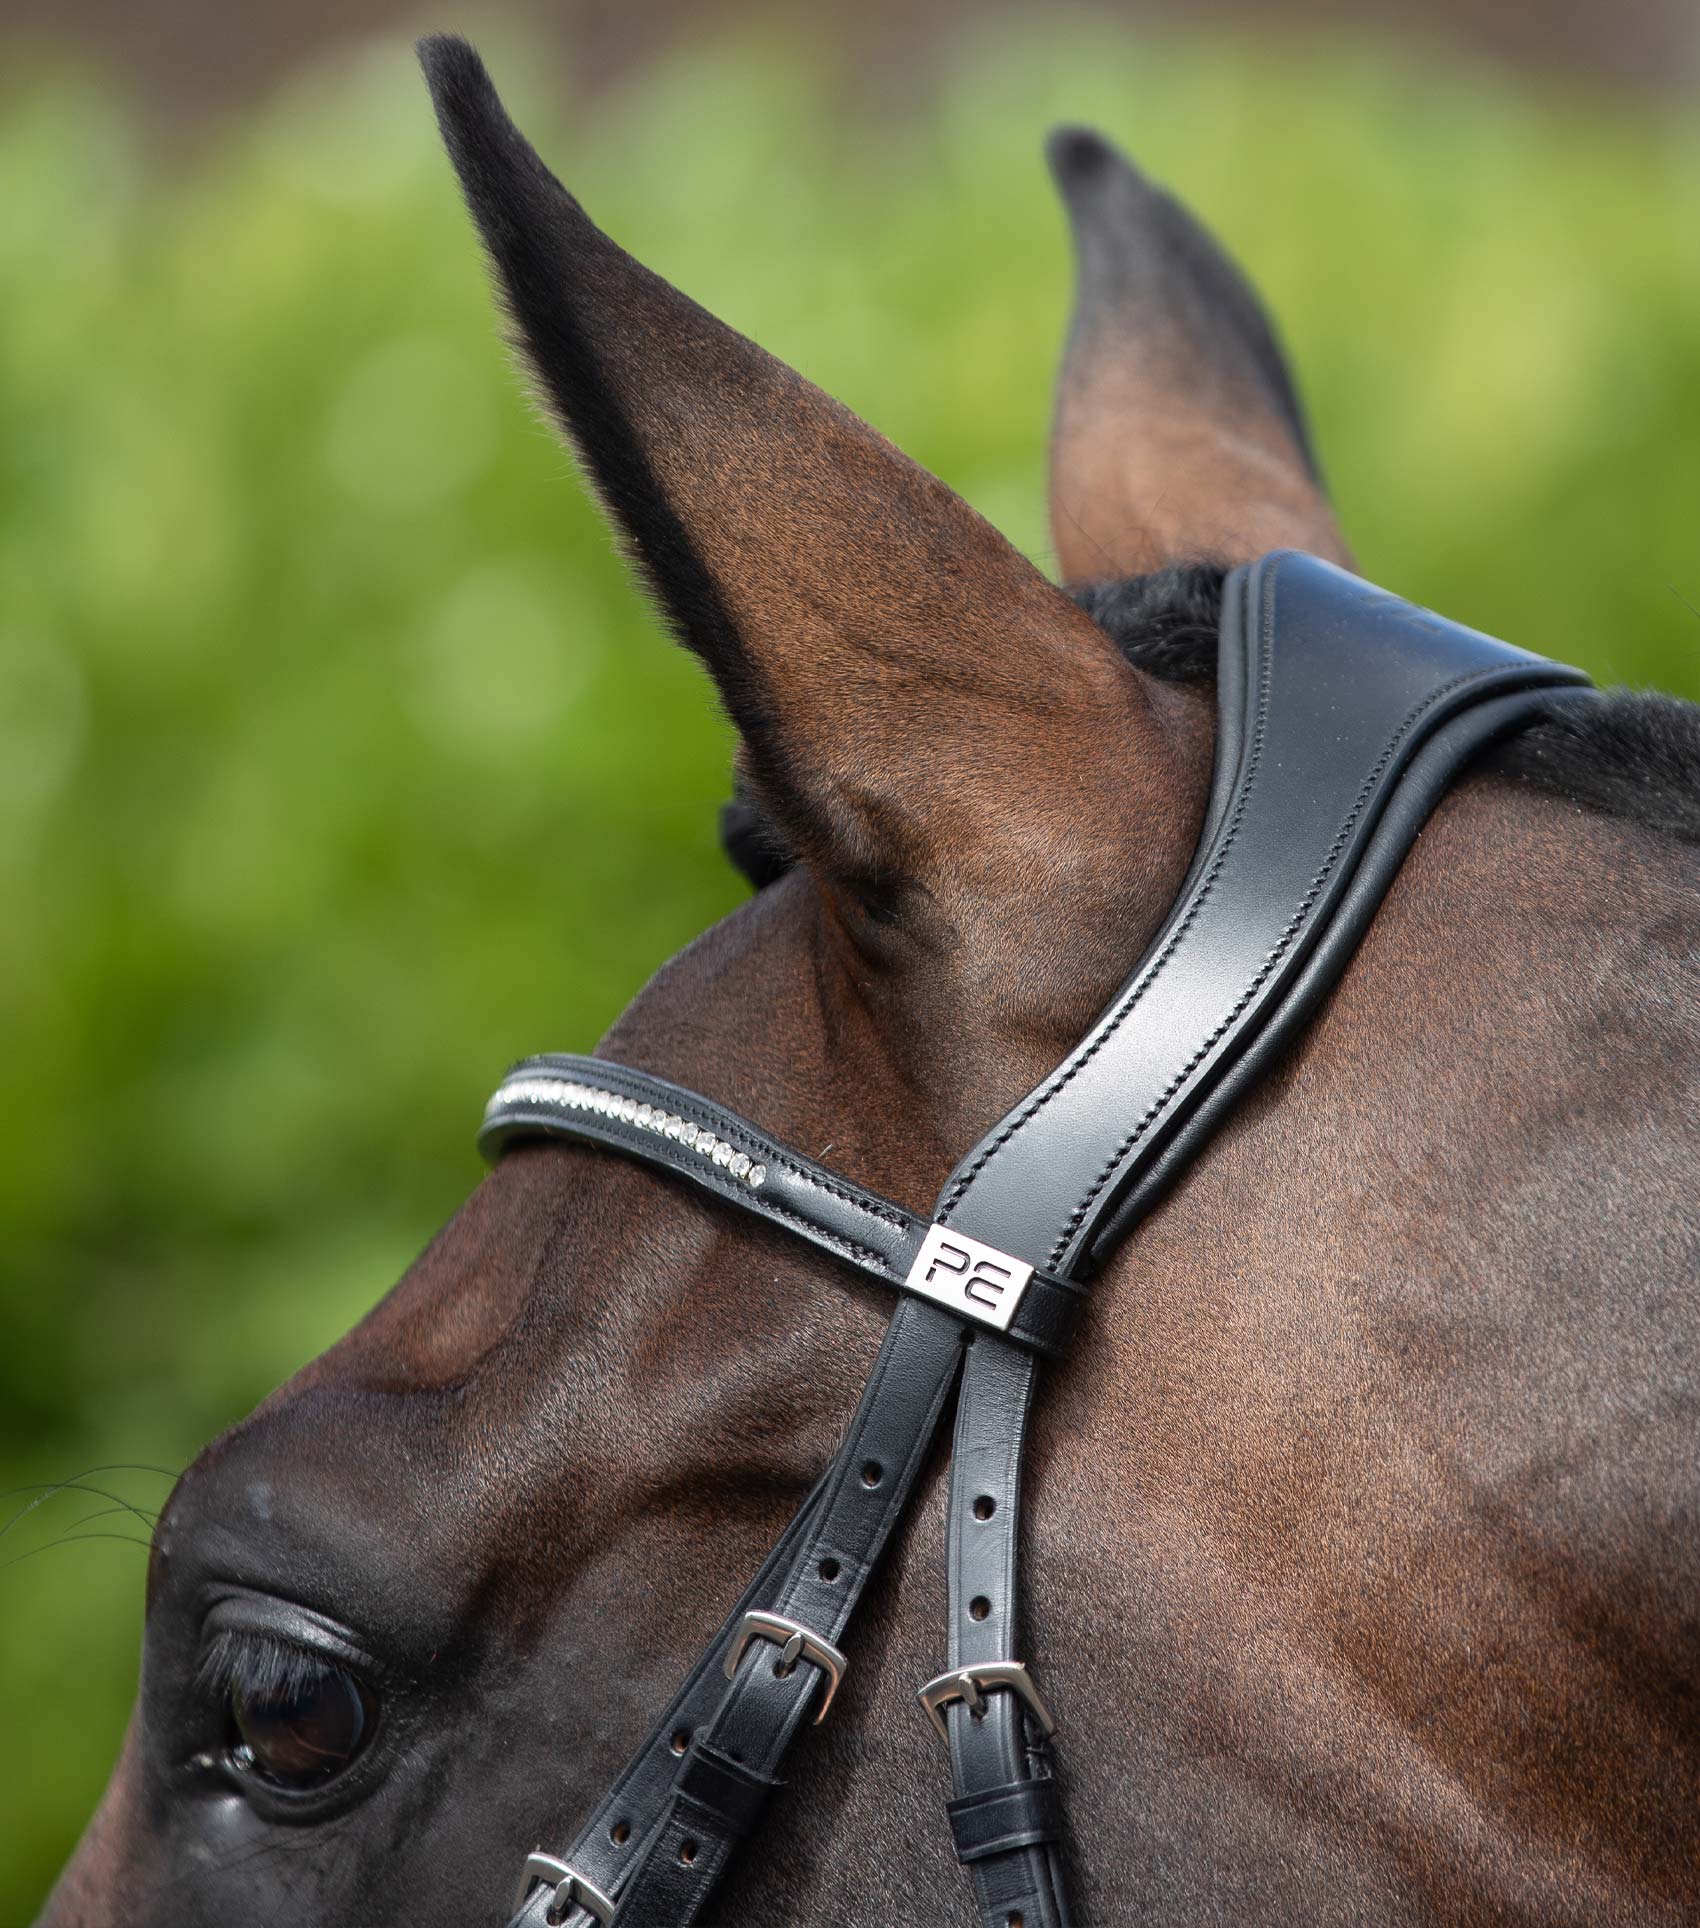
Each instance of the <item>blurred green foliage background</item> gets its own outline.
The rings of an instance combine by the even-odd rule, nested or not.
[[[0,1520],[0,1724],[12,1770],[0,1847],[0,1922],[28,1919],[105,1781],[135,1682],[146,1526],[172,1470],[361,1314],[478,1179],[471,1132],[494,1074],[524,1050],[587,1047],[649,970],[742,894],[715,845],[730,746],[703,681],[643,608],[565,457],[530,415],[498,349],[481,268],[405,42],[385,40],[292,77],[268,104],[167,165],[126,102],[64,65],[8,61],[0,122],[0,1068]],[[1370,574],[1467,620],[1619,678],[1700,695],[1700,146],[1691,111],[1519,84],[1360,43],[1158,42],[1083,26],[977,35],[921,111],[848,107],[814,42],[733,29],[589,97],[570,68],[500,28],[480,37],[512,105],[601,221],[645,259],[849,402],[1046,561],[1042,445],[1071,271],[1037,143],[1058,118],[1102,125],[1214,222],[1264,286],[1294,348],[1346,525]]]

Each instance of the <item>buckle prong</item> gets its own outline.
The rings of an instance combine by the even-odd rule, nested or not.
[[[552,1886],[555,1891],[546,1911],[546,1920],[553,1923],[563,1921],[572,1907],[581,1908],[604,1928],[615,1919],[615,1903],[598,1887],[558,1857],[535,1851],[526,1859],[511,1911],[517,1916],[522,1910],[539,1880]]]
[[[1022,1702],[1047,1738],[1055,1732],[1054,1720],[1024,1664],[1007,1660],[967,1666],[938,1676],[920,1689],[916,1698],[942,1739],[950,1739],[943,1709],[951,1703],[961,1701],[973,1719],[983,1718],[986,1708],[984,1693],[988,1689],[1003,1689],[1014,1693]]]
[[[778,1614],[752,1610],[743,1616],[729,1646],[724,1668],[728,1680],[734,1678],[745,1651],[756,1638],[776,1644],[780,1651],[774,1667],[781,1677],[791,1674],[799,1660],[807,1660],[820,1669],[827,1684],[813,1721],[818,1725],[825,1717],[849,1664],[843,1653],[799,1623]]]

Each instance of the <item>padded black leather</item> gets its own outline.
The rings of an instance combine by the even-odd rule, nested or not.
[[[488,1104],[478,1144],[492,1161],[510,1144],[535,1137],[571,1138],[613,1149],[660,1167],[832,1253],[887,1288],[903,1290],[928,1226],[909,1212],[798,1153],[715,1101],[663,1079],[608,1060],[546,1053],[513,1066]],[[1038,1270],[1028,1284],[1006,1335],[1014,1342],[1053,1357],[1062,1355],[1084,1300],[1083,1286]]]
[[[1116,998],[1074,1052],[964,1159],[938,1201],[937,1220],[1040,1268],[1028,1296],[1049,1310],[1005,1339],[919,1297],[900,1300],[853,1423],[829,1471],[621,1781],[566,1857],[618,1901],[622,1928],[684,1928],[696,1918],[819,1693],[820,1670],[805,1660],[779,1671],[777,1646],[753,1642],[728,1688],[714,1678],[744,1607],[761,1605],[836,1643],[905,1503],[962,1364],[950,1488],[949,1667],[1019,1659],[1017,1570],[1023,1450],[1041,1351],[1057,1349],[1087,1275],[1196,1153],[1225,1110],[1291,1037],[1337,978],[1433,805],[1476,750],[1586,684],[1580,674],[1446,622],[1310,557],[1280,552],[1229,579],[1223,607],[1216,772],[1198,850],[1177,904]],[[529,1132],[563,1132],[662,1164],[894,1285],[902,1281],[925,1228],[908,1214],[812,1164],[704,1099],[602,1060],[548,1058],[518,1066],[492,1105],[483,1141],[491,1152]],[[1048,1742],[1015,1692],[988,1686],[978,1707],[959,1699],[944,1707],[955,1793],[948,1814],[986,1928],[1069,1928],[1059,1790]],[[657,1104],[736,1149],[717,1165],[637,1112]],[[549,1079],[605,1089],[631,1102],[608,1111],[552,1096]],[[738,1155],[768,1167],[754,1190],[727,1168]],[[540,1885],[521,1912],[527,1928],[542,1922],[549,1892]],[[629,1841],[615,1852],[609,1829],[623,1813],[633,1817]]]
[[[1481,741],[1527,716],[1534,695],[1586,681],[1573,672],[1432,616],[1311,557],[1280,553],[1229,579],[1220,642],[1217,765],[1200,845],[1175,908],[1122,990],[1078,1048],[961,1163],[940,1198],[939,1219],[1024,1258],[1083,1272],[1120,1238],[1161,1189],[1147,1175],[1182,1170],[1223,1108],[1208,1104],[1214,1090],[1238,1091],[1297,1027],[1340,970],[1444,785]],[[950,1502],[951,1656],[1016,1657],[1019,1471],[1035,1373],[1033,1363],[992,1339],[974,1349],[961,1395]],[[978,1719],[960,1705],[947,1712],[958,1798],[1009,1779],[1036,1757],[1032,1724],[1012,1695],[996,1694]],[[983,1922],[1065,1922],[1068,1913],[1054,1850],[1028,1847],[977,1859],[972,1868]]]
[[[1491,699],[1586,684],[1583,675],[1432,615],[1311,556],[1281,551],[1228,579],[1220,657],[1217,771],[1206,837],[1180,900],[1139,966],[1080,1045],[962,1161],[942,1195],[938,1219],[1038,1265],[1072,1273],[1120,1198],[1280,1005],[1348,887],[1387,805],[1422,746],[1455,717]]]
[[[1230,579],[1223,608],[1215,779],[1199,848],[1176,906],[1121,992],[1075,1051],[988,1135],[945,1185],[938,1218],[1021,1257],[1084,1272],[1160,1193],[1146,1175],[1182,1170],[1223,1108],[1208,1103],[1215,1090],[1237,1094],[1295,1030],[1339,973],[1434,803],[1469,753],[1519,720],[1552,689],[1584,684],[1581,675],[1421,611],[1313,557],[1279,553]],[[951,1657],[1017,1657],[1018,1486],[1035,1363],[991,1338],[974,1349],[961,1395],[950,1499]],[[1036,1747],[1030,1720],[1011,1695],[997,1694],[977,1719],[959,1705],[949,1711],[954,1783],[960,1798],[1015,1776]],[[1029,1848],[975,1861],[973,1871],[983,1922],[1067,1920],[1054,1853]]]

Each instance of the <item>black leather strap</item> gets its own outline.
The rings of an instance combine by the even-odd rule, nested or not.
[[[1062,1829],[1061,1803],[1054,1778],[1022,1780],[949,1802],[947,1811],[958,1856],[965,1863],[1058,1839]]]
[[[612,1788],[587,1819],[563,1859],[607,1894],[616,1893],[640,1854],[644,1842],[659,1828],[677,1783],[689,1772],[700,1738],[726,1688],[720,1662],[744,1615],[764,1599],[797,1553],[816,1514],[827,1482],[822,1476],[669,1705]],[[514,1920],[540,1924],[552,1891],[540,1887],[524,1903]],[[726,1804],[744,1830],[754,1822],[755,1802],[732,1799]],[[707,1779],[692,1780],[700,1795],[707,1790]],[[569,1918],[587,1920],[581,1911]]]
[[[1198,851],[1177,904],[1140,965],[1082,1044],[963,1161],[941,1195],[938,1219],[1034,1263],[1081,1271],[1120,1238],[1159,1192],[1146,1178],[1172,1149],[1164,1176],[1184,1167],[1222,1110],[1208,1102],[1216,1091],[1236,1094],[1296,1029],[1339,973],[1432,806],[1474,749],[1524,718],[1554,688],[1584,683],[1580,674],[1444,621],[1311,557],[1280,553],[1230,578],[1223,609],[1215,783]],[[976,1346],[963,1380],[950,1497],[950,1660],[1017,1658],[1017,1570],[1020,1470],[1037,1362],[991,1339]],[[947,1710],[957,1800],[970,1800],[1029,1771],[1048,1773],[1028,1712],[1007,1691]],[[1067,1921],[1059,1856],[1049,1843],[982,1852],[971,1866],[983,1923]]]
[[[751,1831],[765,1803],[779,1781],[741,1763],[704,1740],[693,1741],[676,1784],[677,1797],[709,1817],[707,1824],[736,1839]]]
[[[1020,1536],[1022,1459],[1038,1364],[1029,1356],[988,1336],[975,1342],[967,1361],[958,1407],[951,1470],[948,1531],[949,1666],[952,1670],[1022,1658],[1017,1567]],[[968,1863],[982,1920],[1002,1928],[1014,1917],[1028,1928],[1067,1928],[1070,1918],[1061,1860],[1061,1809],[1049,1743],[1022,1702],[1006,1689],[982,1692],[980,1710],[967,1698],[945,1708],[955,1800],[948,1806],[953,1822],[1000,1789],[1028,1783],[1045,1790],[1056,1824],[1042,1831],[1015,1831],[1003,1842],[981,1841]]]
[[[1068,1928],[1059,1790],[1040,1713],[1019,1665],[1017,1563],[1023,1450],[1040,1354],[1059,1349],[1089,1273],[1196,1152],[1223,1112],[1295,1032],[1339,974],[1432,807],[1471,754],[1585,681],[1579,674],[1445,622],[1312,558],[1280,553],[1230,579],[1223,605],[1216,774],[1199,849],[1175,909],[1122,990],[1077,1049],[963,1161],[942,1194],[934,1228],[793,1152],[704,1098],[600,1059],[542,1058],[517,1066],[490,1105],[482,1142],[491,1156],[518,1137],[555,1133],[622,1150],[675,1172],[914,1296],[900,1300],[853,1423],[831,1468],[661,1723],[574,1845],[571,1865],[617,1901],[626,1928],[687,1928],[773,1786],[784,1752],[820,1693],[823,1667],[763,1638],[750,1643],[728,1687],[716,1677],[743,1613],[759,1608],[835,1646],[901,1512],[966,1349],[951,1479],[949,1673],[941,1703],[956,1790],[949,1817],[986,1928]],[[924,1238],[983,1241],[985,1259],[958,1246],[938,1262],[972,1282],[943,1307],[918,1275]],[[1009,1324],[977,1309],[1007,1299],[1016,1261],[1037,1268]],[[539,1884],[521,1911],[528,1928],[541,1922],[552,1890]]]
[[[803,1552],[788,1563],[770,1598],[773,1611],[836,1644],[904,1508],[956,1376],[966,1333],[949,1312],[921,1300],[904,1299],[893,1317],[859,1408],[831,1470]],[[820,1690],[819,1672],[804,1659],[784,1673],[777,1647],[762,1641],[751,1645],[705,1731],[706,1743],[760,1775],[772,1777]],[[739,1837],[695,1802],[679,1797],[619,1897],[624,1920],[638,1928],[692,1923],[721,1874]]]
[[[1217,775],[1207,835],[1185,891],[1146,957],[1081,1044],[960,1165],[942,1195],[938,1218],[1033,1263],[1071,1273],[1134,1180],[1154,1161],[1170,1136],[1257,1037],[1296,981],[1349,886],[1390,801],[1424,744],[1440,739],[1451,774],[1478,745],[1474,731],[1457,740],[1441,733],[1472,709],[1507,695],[1526,700],[1499,715],[1505,729],[1554,688],[1586,685],[1582,674],[1441,619],[1310,556],[1281,551],[1228,579],[1221,646]],[[1383,864],[1389,879],[1421,822],[1394,817]]]
[[[805,1658],[778,1674],[781,1649],[765,1640],[751,1643],[729,1687],[716,1678],[745,1612],[762,1608],[799,1623],[830,1644],[840,1636],[905,1505],[954,1380],[969,1330],[961,1314],[907,1295],[900,1301],[855,1417],[806,1521],[801,1516],[673,1705],[564,1859],[620,1905],[622,1921],[684,1924],[694,1919],[777,1779],[778,1766],[821,1690],[819,1670]],[[480,1143],[489,1157],[527,1136],[565,1136],[614,1148],[662,1166],[843,1258],[886,1285],[904,1286],[927,1229],[909,1213],[792,1152],[724,1108],[658,1078],[599,1060],[554,1055],[515,1066],[489,1104]],[[1010,1326],[1015,1350],[1056,1348],[1072,1323],[1080,1289],[1034,1274]],[[552,1891],[540,1884],[516,1919],[540,1922]],[[561,1920],[589,1921],[589,1913],[574,1907]]]
[[[928,1226],[913,1214],[798,1153],[716,1102],[653,1075],[600,1059],[551,1053],[514,1065],[488,1104],[478,1143],[492,1161],[511,1143],[540,1135],[570,1138],[616,1150],[660,1167],[826,1250],[886,1287],[905,1291]],[[1041,1270],[1025,1285],[1006,1336],[1014,1342],[1053,1357],[1062,1355],[1086,1294],[1081,1286]],[[961,1316],[974,1317],[974,1307],[964,1304]]]

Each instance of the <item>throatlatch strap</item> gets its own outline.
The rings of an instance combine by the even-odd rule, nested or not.
[[[1585,680],[1577,673],[1434,617],[1313,558],[1281,552],[1230,578],[1224,593],[1215,781],[1199,848],[1179,901],[1138,966],[1080,1046],[957,1167],[930,1226],[795,1153],[707,1099],[602,1060],[546,1057],[516,1067],[490,1104],[481,1143],[491,1156],[521,1136],[558,1135],[619,1149],[675,1172],[904,1291],[835,1461],[657,1728],[562,1861],[533,1857],[517,1917],[526,1926],[619,1918],[626,1928],[688,1928],[760,1809],[792,1737],[837,1686],[840,1636],[905,1504],[966,1350],[950,1484],[948,1669],[920,1697],[948,1740],[955,1791],[949,1819],[986,1928],[1069,1928],[1048,1707],[1019,1656],[1017,1560],[1022,1457],[1040,1355],[1059,1351],[1091,1271],[1197,1151],[1226,1108],[1293,1034],[1343,968],[1427,815],[1469,756]]]

